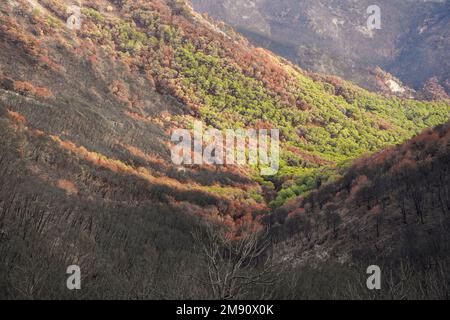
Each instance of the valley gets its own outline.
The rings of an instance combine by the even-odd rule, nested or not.
[[[447,292],[445,275],[430,267],[425,253],[440,263],[446,262],[449,206],[448,171],[448,126],[450,103],[445,96],[425,100],[376,93],[336,76],[308,71],[266,49],[260,48],[226,25],[205,19],[185,0],[118,0],[80,1],[80,29],[66,26],[73,13],[70,0],[7,0],[0,8],[0,298],[10,299],[222,299],[386,298],[413,297],[418,282],[433,278],[425,295],[442,298]],[[202,161],[205,149],[212,159],[220,155],[191,130],[201,126],[203,131],[223,136],[229,131],[277,132],[279,156],[266,163]],[[406,293],[393,291],[400,278],[392,279],[392,289],[378,296],[364,290],[355,268],[388,260],[393,271],[402,263],[412,270],[420,270]],[[64,285],[68,265],[79,265],[83,275],[82,291],[69,291]],[[174,160],[177,133],[188,133],[182,159]],[[353,286],[330,290],[326,278],[333,274]],[[315,291],[309,287],[318,272],[325,275]],[[262,174],[267,163],[276,165],[275,173]]]
[[[310,1],[306,0],[257,1],[237,0],[192,0],[193,5],[196,10],[231,26],[249,38],[254,45],[266,48],[288,59],[308,71],[335,75],[355,83],[369,90],[403,96],[427,96],[421,92],[424,86],[429,87],[429,81],[439,82],[441,89],[450,94],[448,55],[449,47],[450,5],[449,1],[425,1],[421,0],[395,1],[383,0],[376,3],[367,0],[355,1],[345,0],[341,1],[329,0]],[[377,5],[380,10],[379,29],[368,28],[368,22],[372,23],[373,11],[368,10],[373,5]],[[406,89],[407,93],[390,90],[388,81],[395,81]]]

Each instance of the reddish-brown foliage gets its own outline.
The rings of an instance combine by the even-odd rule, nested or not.
[[[16,112],[9,110],[7,112],[9,117],[13,120],[17,122],[18,123],[25,124],[26,122],[26,118],[17,112]]]
[[[118,100],[125,103],[129,106],[131,106],[130,97],[130,95],[128,87],[125,83],[119,80],[115,80],[110,86],[109,88],[112,94],[117,97]]]
[[[14,83],[14,89],[20,93],[26,95],[31,95],[36,97],[39,98],[48,100],[49,99],[53,99],[55,98],[53,94],[49,89],[42,87],[36,87],[32,84],[29,82],[16,80]]]

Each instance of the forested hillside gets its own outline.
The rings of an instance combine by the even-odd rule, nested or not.
[[[282,256],[288,256],[299,266],[320,264],[326,261],[339,261],[343,263],[370,265],[376,262],[392,272],[391,283],[386,283],[394,296],[402,294],[410,298],[448,298],[448,274],[442,267],[448,263],[450,226],[450,174],[450,123],[433,129],[428,129],[404,144],[384,150],[370,157],[356,160],[351,167],[344,171],[341,178],[292,201],[276,211],[268,219],[277,248]],[[414,292],[421,282],[421,292]]]
[[[180,0],[120,0],[81,1],[81,29],[72,31],[65,22],[74,12],[68,10],[71,0],[7,0],[0,7],[0,288],[0,298],[210,298],[215,290],[198,279],[207,272],[197,240],[211,241],[200,226],[212,223],[221,226],[225,238],[214,240],[229,245],[230,238],[241,242],[250,232],[264,229],[264,221],[275,208],[330,181],[337,181],[351,160],[407,140],[425,128],[447,122],[450,105],[447,100],[427,102],[376,95],[338,78],[308,73],[267,51],[253,46],[227,26],[213,25],[192,10],[189,4]],[[213,166],[175,166],[171,160],[171,132],[178,128],[191,128],[195,119],[207,126],[222,129],[245,128],[277,128],[281,130],[281,169],[275,177],[261,178],[253,167]],[[85,289],[79,293],[67,291],[64,285],[65,267],[78,263],[84,271]],[[260,297],[251,291],[234,297]]]

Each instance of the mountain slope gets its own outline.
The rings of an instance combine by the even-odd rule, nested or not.
[[[448,241],[450,222],[449,216],[450,204],[449,176],[450,123],[433,128],[429,129],[405,143],[385,150],[366,158],[356,160],[351,167],[342,172],[341,178],[291,202],[278,210],[270,218],[271,223],[278,226],[272,229],[281,243],[294,245],[279,245],[298,263],[302,263],[331,259],[349,263],[362,258],[369,263],[388,258],[393,260],[406,257],[416,259],[416,265],[426,260],[448,256]]]
[[[81,30],[71,33],[64,24],[67,15],[63,1],[42,1],[43,9],[32,9],[27,1],[21,6],[9,6],[12,17],[3,16],[2,32],[5,42],[3,69],[4,77],[34,85],[55,92],[56,103],[67,103],[74,97],[84,97],[77,105],[95,105],[86,112],[93,112],[96,104],[103,104],[112,99],[125,108],[115,111],[116,119],[110,119],[111,126],[118,121],[117,114],[124,114],[141,125],[157,127],[164,132],[167,144],[170,130],[191,125],[195,116],[208,124],[220,129],[259,127],[280,128],[283,144],[281,176],[300,175],[325,163],[338,163],[404,140],[423,128],[447,121],[449,106],[447,102],[424,103],[418,101],[377,96],[339,79],[309,74],[264,50],[252,47],[241,37],[232,33],[226,34],[200,17],[183,1],[126,2],[122,1],[105,2],[92,5],[86,2]],[[79,67],[67,62],[66,56],[80,60],[93,76],[80,78]],[[9,54],[17,45],[26,51],[27,57],[14,61]],[[159,157],[165,149],[166,161],[169,155],[167,147],[156,149]],[[163,108],[155,106],[154,99],[164,99]],[[69,140],[77,143],[79,136],[75,130]],[[37,72],[30,73],[29,63],[34,63]],[[40,68],[55,75],[43,77]],[[16,15],[22,10],[33,10],[21,15]],[[156,118],[151,125],[145,120]],[[104,151],[87,148],[91,151]],[[148,92],[149,87],[156,90]]]
[[[256,1],[236,0],[192,0],[195,9],[227,23],[236,28],[259,46],[265,47],[311,71],[337,75],[357,83],[371,90],[387,90],[386,85],[390,77],[380,77],[380,73],[375,70],[378,66],[400,79],[404,84],[417,90],[421,89],[429,78],[437,77],[444,88],[450,93],[449,80],[450,66],[447,62],[449,49],[450,4],[447,0],[439,1],[406,0],[396,1],[383,0],[376,3],[381,9],[381,30],[368,30],[366,9],[375,3],[368,1],[336,1],[332,0],[306,1],[291,0],[275,1],[260,0]]]
[[[228,227],[231,235],[238,235],[242,225],[261,226],[260,216],[270,212],[268,203],[287,180],[325,169],[333,171],[341,163],[405,140],[424,128],[448,121],[449,102],[427,102],[378,96],[337,78],[310,74],[267,51],[253,47],[243,38],[227,28],[213,25],[194,12],[184,1],[80,1],[82,20],[80,31],[67,28],[69,0],[10,0],[0,6],[0,178],[0,239],[1,243],[0,296],[8,298],[152,298],[156,299],[209,297],[210,292],[199,282],[192,286],[192,281],[205,273],[192,236],[204,217]],[[175,166],[171,160],[171,132],[178,128],[191,128],[194,119],[220,129],[269,127],[280,128],[282,141],[282,170],[269,181],[263,181],[252,167]],[[68,292],[63,285],[66,274],[59,272],[74,263],[82,266],[87,287],[80,293]]]

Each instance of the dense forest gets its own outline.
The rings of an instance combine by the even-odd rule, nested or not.
[[[448,121],[449,100],[422,101],[385,96],[369,92],[339,78],[309,73],[266,50],[253,47],[240,35],[224,24],[214,24],[193,11],[187,2],[179,0],[130,1],[122,0],[81,1],[81,29],[72,31],[65,23],[72,14],[69,0],[9,0],[0,7],[0,298],[121,298],[125,299],[248,298],[283,297],[283,281],[300,284],[289,293],[294,298],[305,298],[307,279],[288,280],[293,268],[302,268],[304,260],[296,257],[295,250],[314,255],[298,244],[312,245],[330,238],[330,249],[339,243],[332,239],[345,235],[331,260],[343,263],[335,268],[345,271],[352,258],[340,259],[354,243],[348,219],[359,213],[369,229],[358,229],[369,247],[377,238],[394,237],[400,224],[446,228],[448,209],[448,126],[441,126]],[[276,176],[261,178],[256,167],[212,166],[174,166],[170,156],[172,130],[191,127],[195,119],[217,129],[274,128],[281,129],[281,168]],[[65,287],[65,267],[78,263],[83,271],[83,290],[72,292]],[[402,221],[383,219],[389,207],[400,210]],[[303,231],[302,221],[312,227],[313,237]],[[438,126],[401,145],[426,128]],[[381,245],[380,258],[389,256]],[[358,159],[374,152],[373,157]]]

